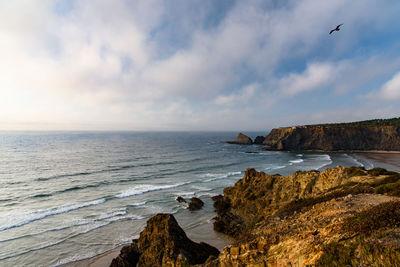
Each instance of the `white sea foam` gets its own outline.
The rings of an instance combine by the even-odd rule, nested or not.
[[[303,154],[298,154],[295,156],[299,157],[303,157]]]
[[[149,184],[137,185],[131,188],[121,192],[121,193],[115,196],[118,198],[124,198],[149,192],[161,190],[175,188],[186,184],[188,183],[177,183],[179,184],[165,185],[151,185]]]
[[[365,165],[360,162],[353,156],[346,154],[345,155],[353,161],[356,165],[360,167],[365,167],[363,166]]]
[[[30,223],[34,221],[40,220],[49,216],[65,213],[75,210],[87,207],[104,203],[107,200],[103,199],[91,201],[89,202],[68,204],[57,207],[50,208],[48,209],[38,210],[18,211],[14,211],[4,214],[0,217],[0,232],[8,229],[22,226]]]
[[[211,191],[212,189],[213,188],[201,187],[203,186],[192,185],[191,187],[194,189],[196,189],[200,191],[204,191],[202,192],[207,191]]]
[[[144,202],[139,202],[130,204],[129,206],[140,207],[138,206],[143,206],[148,202],[146,201],[142,201]]]
[[[191,196],[195,195],[195,192],[193,191],[189,191],[191,192],[180,192],[172,193],[176,196]]]
[[[281,166],[276,166],[268,168],[265,168],[268,170],[272,170],[281,169],[286,167],[286,165],[279,165]]]
[[[305,161],[302,159],[297,159],[295,160],[289,160],[289,162],[293,164],[297,164]]]
[[[204,182],[209,182],[217,180],[224,179],[235,176],[239,175],[243,172],[240,171],[236,171],[238,172],[229,172],[226,174],[212,174],[208,173],[204,176],[207,177],[212,177],[212,178],[204,180]]]
[[[314,167],[315,170],[319,170],[328,165],[332,164],[333,161],[332,161],[330,156],[327,154],[323,154],[325,155],[319,155],[317,158],[317,160],[323,161],[322,163]]]
[[[105,220],[119,216],[125,215],[127,214],[127,210],[125,209],[121,209],[123,210],[112,211],[104,214],[100,214],[100,216],[95,220],[100,221],[101,221]]]

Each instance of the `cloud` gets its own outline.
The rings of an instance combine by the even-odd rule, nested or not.
[[[215,99],[215,103],[218,105],[226,105],[243,104],[247,104],[256,94],[259,89],[260,84],[251,84],[244,87],[237,93],[235,93],[227,95],[223,95],[219,96]]]
[[[157,0],[119,1],[73,1],[63,8],[64,1],[10,1],[0,4],[0,44],[0,121],[3,128],[13,128],[14,123],[37,129],[45,128],[70,129],[156,129],[157,125],[164,129],[200,129],[207,128],[232,129],[240,122],[254,128],[264,127],[255,118],[262,119],[260,114],[274,114],[276,106],[285,106],[285,99],[315,90],[322,92],[334,90],[346,97],[372,81],[386,76],[399,66],[396,45],[398,38],[377,42],[389,36],[396,36],[397,15],[400,5],[392,1],[370,0],[366,2],[338,0],[332,1],[292,0],[275,3],[262,1],[225,1],[197,0],[189,2],[180,0],[166,1]],[[345,23],[339,34],[329,35],[329,29],[339,23]],[[381,51],[390,51],[383,56]],[[290,113],[291,106],[285,112]]]
[[[395,100],[400,99],[400,72],[398,72],[388,81],[381,87],[380,93],[380,97],[387,100]]]
[[[292,73],[285,77],[280,80],[280,90],[283,95],[289,96],[293,96],[297,94],[318,89],[332,81],[333,81],[336,75],[334,67],[328,63],[312,63],[308,65],[306,70],[301,74],[294,74]]]

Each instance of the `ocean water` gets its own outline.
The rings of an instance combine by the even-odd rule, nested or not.
[[[182,133],[100,132],[26,132],[10,133],[2,132],[0,136],[0,266],[57,266],[94,256],[128,242],[140,233],[148,218],[158,213],[173,213],[191,238],[211,240],[215,237],[202,229],[212,229],[212,219],[215,215],[210,197],[222,193],[223,188],[230,186],[242,177],[247,167],[273,174],[289,175],[297,170],[322,169],[339,165],[374,167],[370,162],[345,153],[299,153],[262,151],[259,146],[243,146],[226,144],[221,141],[235,140],[237,132],[214,133],[186,132]],[[205,203],[205,208],[197,212],[189,212],[184,204],[176,202],[177,196],[188,198],[195,196],[200,197]],[[252,137],[267,133],[247,133]]]

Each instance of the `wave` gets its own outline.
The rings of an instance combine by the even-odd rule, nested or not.
[[[293,164],[297,164],[305,161],[302,159],[297,159],[295,160],[289,160],[289,162]]]
[[[356,164],[360,167],[365,167],[365,165],[360,162],[353,156],[347,154],[343,154],[349,158]]]
[[[68,240],[78,236],[82,234],[85,234],[97,229],[105,226],[110,224],[112,222],[105,222],[101,223],[91,227],[89,227],[83,231],[67,237],[63,239],[53,242],[34,248],[23,251],[16,254],[4,256],[2,258],[0,255],[0,260],[3,260],[11,258],[20,256],[28,253],[33,252],[51,247],[61,244]]]
[[[57,207],[42,210],[38,210],[22,212],[9,212],[8,214],[4,214],[0,221],[0,231],[8,230],[9,229],[22,226],[30,223],[47,217],[69,212],[75,210],[87,207],[104,203],[107,200],[103,199],[91,201],[90,202],[69,204],[68,204]]]
[[[129,169],[133,168],[142,167],[160,166],[169,165],[173,165],[182,163],[186,163],[195,162],[201,160],[201,158],[194,158],[196,159],[182,160],[177,160],[161,162],[143,163],[142,164],[128,165],[121,166],[108,168],[99,170],[88,171],[72,173],[63,174],[50,176],[51,177],[41,177],[34,180],[38,181],[47,181],[49,180],[63,178],[68,177],[83,176],[102,173],[113,172]]]
[[[330,156],[327,154],[325,154],[320,156],[316,159],[325,161],[327,162],[324,162],[316,166],[314,166],[314,169],[319,170],[326,166],[327,166],[333,163],[333,161],[332,161]]]
[[[177,192],[173,194],[176,196],[183,196],[181,197],[185,196],[187,197],[188,196],[194,196],[196,192],[192,191],[190,192]]]
[[[140,202],[129,204],[129,206],[137,207],[142,206],[143,206],[148,202],[146,201],[142,201],[144,202]]]
[[[105,221],[108,222],[113,222],[126,219],[130,219],[135,220],[144,218],[143,216],[128,214],[126,209],[120,209],[120,210],[108,212],[103,214],[97,215],[96,214],[97,218],[89,219],[73,219],[61,226],[30,234],[18,236],[13,236],[15,237],[0,240],[0,244],[1,243],[18,240],[23,238],[39,236],[51,232],[55,232],[77,227],[88,226],[86,230],[85,230],[79,234],[87,233],[88,229],[94,229],[91,226],[97,222]],[[98,228],[100,227],[95,227]]]
[[[230,172],[226,174],[215,174],[209,173],[205,174],[205,177],[212,177],[212,178],[204,180],[204,182],[209,182],[217,180],[224,179],[235,176],[242,174],[242,172],[241,171],[238,171],[234,172]]]
[[[124,198],[132,196],[137,195],[143,194],[148,192],[159,191],[161,190],[175,188],[184,185],[188,183],[177,183],[179,184],[165,185],[153,185],[147,184],[141,185],[137,185],[134,187],[121,192],[121,193],[115,196],[118,198]]]
[[[303,157],[303,154],[298,154],[295,156],[299,157]]]
[[[267,170],[273,170],[282,169],[288,166],[284,165],[279,165],[277,166],[264,168]]]

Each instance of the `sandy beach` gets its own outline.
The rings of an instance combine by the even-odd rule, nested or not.
[[[364,159],[373,164],[374,167],[379,167],[387,169],[393,171],[400,172],[400,152],[370,152],[366,153],[356,153],[354,154],[356,157]]]

